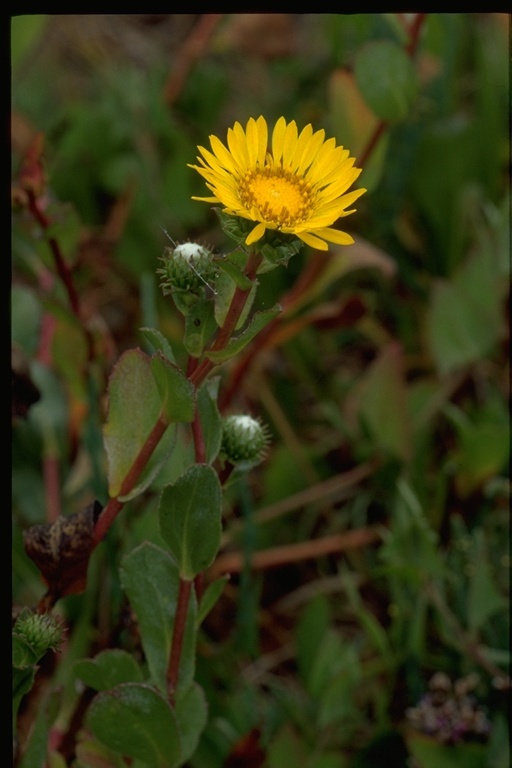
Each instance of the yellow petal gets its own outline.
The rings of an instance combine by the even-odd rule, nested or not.
[[[225,146],[217,137],[212,135],[210,137],[210,141],[213,151],[220,163],[225,169],[234,171],[236,168],[233,155],[228,150]]]
[[[260,116],[257,121],[258,135],[258,141],[257,162],[262,168],[264,165],[268,147],[268,129],[267,124],[263,116]]]
[[[319,228],[321,229],[315,230],[315,234],[331,242],[342,245],[349,245],[354,243],[354,238],[345,232],[331,228]]]
[[[325,251],[328,250],[328,246],[326,242],[308,232],[301,232],[296,235],[308,245],[319,250]]]
[[[273,131],[272,140],[272,155],[275,163],[278,165],[282,157],[284,144],[284,138],[286,130],[286,122],[284,117],[280,117],[276,123]]]
[[[265,224],[260,222],[252,230],[247,237],[245,241],[248,246],[256,242],[264,236],[266,228]]]
[[[286,128],[283,141],[283,149],[282,164],[284,168],[289,168],[293,161],[297,143],[298,131],[295,121],[291,121]]]
[[[308,167],[314,162],[325,137],[325,131],[322,129],[313,134],[309,142],[305,148],[297,170],[297,175],[303,175]]]
[[[194,200],[206,202],[211,203],[216,203],[221,202],[215,197],[202,197],[192,196],[191,199]]]
[[[255,167],[258,154],[258,132],[256,122],[254,118],[250,118],[247,123],[246,130],[246,142],[248,154],[248,159],[249,167],[251,168]]]
[[[313,130],[311,124],[308,124],[301,132],[297,140],[293,161],[290,164],[289,169],[293,172],[297,171],[301,161],[304,152],[309,144],[310,141],[313,134]]]
[[[237,122],[232,129],[228,129],[228,144],[229,150],[233,156],[235,161],[241,169],[246,169],[248,166],[248,155],[246,143],[246,138],[240,123]]]

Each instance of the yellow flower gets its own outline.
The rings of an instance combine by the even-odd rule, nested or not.
[[[347,193],[349,188],[359,176],[361,169],[356,168],[348,150],[336,145],[334,137],[325,141],[325,130],[314,131],[310,123],[299,134],[295,120],[287,124],[283,116],[279,118],[273,130],[270,151],[268,151],[268,130],[266,120],[261,115],[257,120],[249,118],[245,131],[239,122],[227,131],[227,147],[215,136],[210,136],[212,152],[200,146],[198,148],[202,156],[197,158],[200,166],[190,165],[206,179],[206,185],[215,196],[192,198],[210,203],[221,203],[225,213],[257,222],[245,240],[250,245],[260,240],[268,229],[294,235],[310,246],[322,250],[328,250],[327,241],[344,245],[355,242],[350,235],[330,226],[339,218],[354,212],[346,209],[367,190],[361,188]]]

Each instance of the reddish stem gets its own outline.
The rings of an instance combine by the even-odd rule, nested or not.
[[[192,32],[180,50],[175,62],[174,70],[171,75],[166,84],[164,94],[164,100],[170,106],[175,102],[182,90],[188,75],[195,63],[202,55],[208,44],[209,40],[221,18],[223,14],[215,14],[203,14],[198,21]]]
[[[412,57],[415,53],[418,45],[421,29],[426,19],[427,13],[416,13],[412,22],[408,30],[409,34],[409,40],[405,50],[408,55]]]
[[[203,594],[205,585],[204,582],[205,581],[204,576],[204,572],[200,572],[194,579],[194,584],[195,592],[198,603],[199,603]]]
[[[89,330],[85,327],[81,321],[81,311],[79,298],[73,282],[72,273],[67,264],[63,256],[58,242],[55,237],[47,237],[47,241],[53,256],[57,272],[66,290],[72,310],[76,318],[80,321],[84,331],[88,352],[88,360],[94,359],[94,344],[92,336]],[[47,233],[51,223],[40,207],[37,199],[33,190],[27,189],[28,208],[32,215],[39,224],[43,231]]]
[[[173,704],[178,681],[180,661],[185,631],[189,603],[192,584],[194,582],[180,578],[176,612],[175,616],[171,649],[167,674],[167,683],[169,702]]]
[[[93,548],[101,541],[112,524],[117,515],[124,505],[124,501],[120,501],[120,497],[127,495],[133,488],[166,430],[168,425],[161,415],[156,422],[150,434],[138,454],[122,483],[118,496],[110,499],[96,522],[94,533]]]
[[[358,160],[358,164],[363,167],[366,163],[373,152],[378,142],[388,125],[385,121],[380,121],[377,125],[366,146],[361,156]]]
[[[413,57],[418,47],[421,29],[426,19],[427,14],[423,13],[417,13],[412,21],[411,25],[407,29],[409,35],[409,39],[405,47],[405,51],[409,57]],[[377,145],[379,140],[387,127],[386,121],[380,121],[377,125],[366,146],[362,154],[358,159],[358,164],[363,167],[366,163]]]
[[[225,348],[233,333],[244,308],[252,287],[244,289],[237,286],[234,293],[230,306],[223,325],[219,331],[209,351],[219,351]],[[200,365],[194,370],[190,377],[190,381],[195,387],[199,386],[211,370],[215,367],[215,363],[208,359],[204,359]],[[263,259],[263,257],[258,253],[251,251],[244,273],[251,281],[255,279],[257,271]]]
[[[206,461],[206,456],[204,439],[200,420],[197,408],[196,406],[194,419],[192,423],[192,428],[195,450],[195,459],[197,464],[204,464]]]
[[[180,578],[178,598],[167,677],[168,691],[169,700],[172,706],[177,685],[181,655],[191,589],[193,582]],[[246,289],[236,288],[224,323],[211,347],[211,351],[223,350],[229,341],[244,308],[252,286]],[[195,460],[201,463],[205,461],[205,446],[197,408],[192,426],[195,446]],[[206,377],[215,364],[206,359],[190,372],[189,379],[197,388]],[[251,251],[245,270],[245,274],[251,281],[255,279],[257,271],[262,261],[262,256]],[[202,592],[203,578],[201,574],[194,580],[198,598]]]
[[[284,312],[267,324],[243,353],[237,359],[233,368],[230,372],[230,377],[219,396],[219,408],[221,413],[231,401],[234,395],[240,388],[242,381],[257,355],[268,345],[277,330],[282,324],[285,311],[291,311],[294,305],[300,302],[302,297],[321,274],[329,262],[318,253],[314,253],[300,274],[297,280],[283,298],[281,304]]]
[[[61,252],[60,247],[55,237],[47,237],[48,243],[54,258],[55,263],[58,274],[64,285],[67,292],[72,309],[77,318],[80,318],[80,306],[78,296],[73,283],[70,269],[69,269]],[[28,199],[28,206],[31,213],[46,234],[51,224],[49,220],[40,208],[37,200],[33,191],[27,191]]]

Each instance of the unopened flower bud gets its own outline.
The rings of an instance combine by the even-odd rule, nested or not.
[[[14,633],[24,641],[31,649],[35,657],[41,658],[49,649],[57,650],[62,640],[63,626],[61,620],[49,614],[36,614],[27,610],[22,612],[17,619],[14,628]]]
[[[265,456],[269,441],[268,429],[256,419],[248,415],[228,415],[223,421],[223,427],[221,449],[221,456],[234,465],[242,465],[253,466],[261,462]]]
[[[217,267],[212,257],[212,253],[209,249],[194,242],[187,242],[178,245],[174,248],[166,248],[162,259],[163,267],[156,272],[162,276],[161,285],[164,294],[177,291],[195,294],[199,293],[206,287],[212,288],[218,273]]]

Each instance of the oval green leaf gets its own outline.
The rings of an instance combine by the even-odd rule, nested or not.
[[[221,533],[221,506],[222,496],[220,483],[216,472],[208,465],[197,464],[192,466],[172,485],[167,486],[162,493],[159,506],[160,530],[162,536],[177,561],[181,578],[191,580],[212,564],[220,545]]]
[[[194,417],[194,391],[192,385],[180,370],[166,358],[162,352],[158,351],[151,359],[151,369],[157,385],[160,396],[162,417],[169,423],[174,422],[191,422]]]
[[[201,733],[206,725],[207,721],[208,708],[206,698],[203,689],[194,682],[182,693],[177,697],[175,710],[181,737],[182,761],[185,762],[193,755],[197,747]]]
[[[171,643],[172,621],[175,613],[178,591],[178,568],[169,553],[149,542],[144,542],[123,558],[120,570],[121,584],[127,595],[138,620],[142,643],[152,680],[164,691],[166,686],[166,673]]]
[[[109,381],[109,400],[108,417],[103,431],[105,448],[108,459],[108,471],[109,493],[113,499],[119,495],[122,484],[134,461],[151,432],[161,412],[161,396],[151,368],[151,359],[139,349],[130,349],[122,355],[114,368]],[[172,449],[172,435],[164,435],[143,472],[138,484],[123,500],[126,500],[145,490]]]
[[[75,662],[73,670],[76,676],[80,679],[89,687],[99,691],[110,689],[122,683],[131,682],[143,682],[142,672],[136,660],[127,652],[121,649],[110,649],[101,652],[92,659],[83,659]]]
[[[92,702],[87,715],[87,725],[98,739],[107,746],[125,756],[140,760],[149,768],[174,768],[181,763],[181,748],[179,731],[175,715],[167,702],[156,690],[147,685],[136,683],[126,683],[98,694]]]
[[[417,79],[415,71],[410,59],[401,47],[394,42],[385,40],[371,42],[362,48],[355,60],[355,73],[358,86],[365,101],[377,117],[388,122],[396,122],[406,119],[417,92]]]

